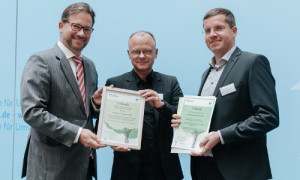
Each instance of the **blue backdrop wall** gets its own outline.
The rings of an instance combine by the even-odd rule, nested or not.
[[[298,32],[300,28],[299,17],[300,2],[296,0],[274,0],[270,1],[262,0],[243,1],[237,0],[212,0],[208,1],[200,0],[120,0],[100,1],[86,0],[96,12],[96,21],[90,42],[83,53],[95,62],[99,75],[99,86],[104,85],[106,79],[131,70],[132,66],[127,56],[127,42],[131,33],[140,30],[146,30],[152,32],[156,38],[159,51],[154,70],[177,76],[184,94],[189,95],[196,95],[200,84],[201,73],[208,67],[208,62],[212,55],[205,45],[202,30],[202,17],[209,10],[216,7],[223,7],[231,9],[236,17],[238,32],[236,43],[241,49],[266,55],[269,59],[276,82],[280,111],[280,127],[268,134],[268,146],[272,170],[274,179],[300,179],[300,147],[299,142],[300,132],[298,131],[300,123],[299,118],[300,81],[299,74],[300,60],[298,55],[300,37]],[[1,8],[0,14],[1,24],[0,32],[2,39],[0,46],[1,53],[0,68],[0,80],[1,84],[0,95],[0,179],[20,179],[24,151],[30,127],[23,121],[20,108],[20,91],[19,87],[21,74],[26,60],[35,52],[50,48],[59,40],[58,24],[62,11],[70,4],[76,2],[71,0],[0,0]],[[100,179],[108,180],[110,176],[113,153],[109,147],[97,151],[98,155],[98,169]],[[191,179],[189,172],[189,155],[180,155],[185,179]]]

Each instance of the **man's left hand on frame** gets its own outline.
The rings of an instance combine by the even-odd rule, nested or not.
[[[153,90],[149,89],[144,89],[146,90],[141,90],[139,91],[141,95],[145,100],[145,101],[149,103],[152,107],[159,108],[163,106],[163,103],[160,98],[157,92]]]
[[[103,87],[102,87],[96,91],[95,92],[92,97],[92,100],[95,105],[100,106],[101,104],[102,99]],[[115,86],[111,85],[108,87],[112,88]]]

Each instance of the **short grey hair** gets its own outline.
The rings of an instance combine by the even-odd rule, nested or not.
[[[141,30],[139,31],[138,31],[132,34],[131,35],[129,38],[128,43],[128,45],[130,40],[134,35],[142,33],[141,34],[143,33],[148,34],[152,37],[153,41],[154,39],[154,44],[156,48],[156,42],[155,38],[153,34],[147,31]]]

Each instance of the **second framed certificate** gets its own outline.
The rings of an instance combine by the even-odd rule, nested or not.
[[[208,133],[214,108],[216,99],[214,96],[186,96],[179,99],[178,109],[177,114],[181,115],[181,123],[179,127],[174,129],[174,133],[171,153],[188,153],[192,151],[198,152],[202,150],[199,146],[200,143],[206,134]]]
[[[141,142],[142,132],[145,101],[139,93],[138,91],[129,90],[116,88],[104,87],[103,89],[101,106],[97,134],[102,144],[110,145],[115,146],[124,146],[133,149],[139,150],[141,146]]]

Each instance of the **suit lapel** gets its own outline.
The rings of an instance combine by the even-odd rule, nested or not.
[[[89,65],[86,59],[83,56],[82,61],[83,61],[84,73],[85,90],[86,105],[87,107],[86,113],[89,114],[90,108],[88,108],[89,103],[91,100],[90,94],[94,93],[90,91],[93,91],[88,87],[92,87],[91,82],[92,78],[90,73],[89,72]]]
[[[226,64],[226,65],[222,73],[220,78],[214,91],[213,95],[217,97],[217,95],[218,95],[220,91],[219,92],[220,87],[222,87],[229,73],[234,65],[238,59],[242,51],[237,47],[236,50],[235,50]]]
[[[127,74],[124,84],[125,89],[127,89],[137,91],[137,85],[135,79],[135,77],[134,77],[132,72],[131,72],[127,73]]]
[[[152,85],[153,89],[154,90],[158,93],[162,93],[163,92],[163,88],[161,82],[161,78],[157,72],[152,72],[154,73],[153,80],[153,87]]]
[[[198,94],[198,96],[200,96],[205,82],[209,74],[210,70],[210,68],[208,68],[203,74],[202,76],[200,88]]]
[[[162,93],[163,95],[163,87],[161,82],[161,78],[157,72],[153,72],[154,74],[153,78],[153,82],[152,89],[158,93]],[[156,109],[154,112],[156,123],[157,128],[159,127],[158,122],[159,124],[159,113]]]
[[[81,109],[84,112],[82,113],[86,113],[85,110],[81,94],[79,89],[78,84],[74,76],[74,74],[72,70],[68,60],[63,53],[59,48],[57,45],[54,48],[54,49],[56,56],[57,59],[60,60],[60,64],[64,74],[65,74],[66,78],[72,89],[80,105]]]

